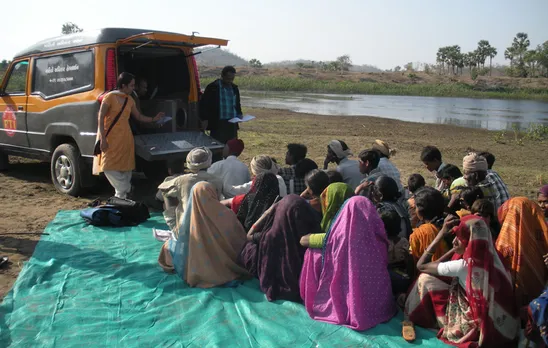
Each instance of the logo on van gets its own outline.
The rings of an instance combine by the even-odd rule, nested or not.
[[[15,115],[15,110],[11,106],[7,106],[6,109],[3,114],[2,119],[3,123],[3,127],[6,133],[9,137],[13,137],[14,136],[16,132],[15,131],[17,128],[17,121]]]

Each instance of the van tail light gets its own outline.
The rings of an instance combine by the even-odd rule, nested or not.
[[[116,87],[117,78],[116,75],[116,56],[115,49],[109,48],[106,55],[106,73],[105,90],[108,91],[114,90]]]
[[[200,82],[200,78],[197,63],[195,57],[196,56],[191,56],[191,60],[193,67],[195,79],[196,84],[198,92],[198,96],[200,97],[202,93]]]
[[[101,103],[106,94],[110,91],[115,90],[117,81],[116,70],[116,53],[114,48],[107,49],[106,58],[105,71],[106,69],[105,80],[105,91],[96,99]]]

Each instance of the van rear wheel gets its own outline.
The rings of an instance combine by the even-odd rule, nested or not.
[[[59,192],[73,196],[78,196],[82,189],[82,181],[81,168],[83,168],[81,161],[80,153],[77,147],[72,144],[60,144],[55,150],[51,162],[51,174],[52,180],[56,188]]]
[[[0,152],[0,171],[5,171],[9,169],[9,156],[6,154],[2,152]]]

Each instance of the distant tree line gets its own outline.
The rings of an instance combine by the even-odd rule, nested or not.
[[[352,61],[349,55],[346,54],[339,57],[334,61],[321,61],[315,62],[317,61],[311,61],[307,63],[300,62],[296,63],[297,68],[302,69],[316,69],[316,71],[326,71],[339,72],[342,74],[345,72],[349,71],[352,66]]]
[[[465,66],[469,71],[473,79],[479,75],[491,75],[492,71],[492,60],[498,53],[497,49],[490,45],[489,41],[485,40],[480,40],[476,49],[471,52],[463,53],[459,45],[448,46],[439,48],[436,57],[440,74],[462,74]],[[506,70],[506,75],[517,77],[534,77],[543,76],[548,77],[548,40],[534,49],[529,49],[530,41],[527,33],[518,33],[509,47],[504,52],[505,59],[510,60],[510,65]],[[485,67],[487,59],[489,57],[489,68]]]

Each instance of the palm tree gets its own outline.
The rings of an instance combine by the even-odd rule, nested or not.
[[[478,52],[478,59],[482,66],[483,67],[484,67],[486,58],[488,57],[488,53],[491,47],[489,41],[485,40],[480,40],[478,43],[477,54]]]
[[[496,48],[494,47],[489,47],[489,49],[487,53],[490,59],[490,67],[489,65],[490,73],[490,77],[492,73],[492,60],[497,54],[498,53]]]
[[[536,67],[538,60],[539,56],[537,51],[535,50],[528,50],[524,55],[524,62],[527,63],[528,67],[528,72],[527,72],[529,77],[534,76],[536,71]]]
[[[505,51],[504,53],[505,59],[510,60],[510,66],[512,67],[514,63],[514,61],[516,54],[515,49],[512,47],[508,47]]]

